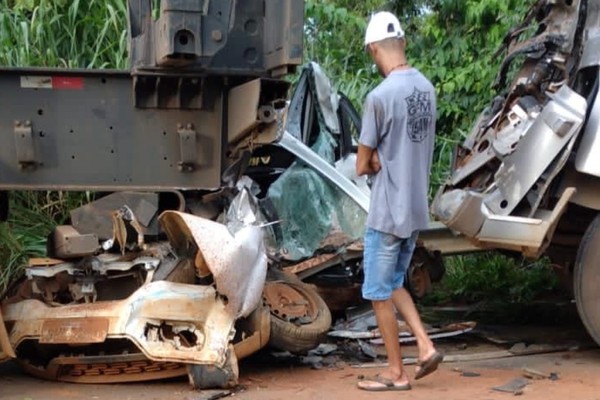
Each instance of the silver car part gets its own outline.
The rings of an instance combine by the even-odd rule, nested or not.
[[[597,93],[588,120],[581,142],[578,148],[575,165],[577,171],[595,176],[600,178],[600,159],[597,154],[600,154],[600,93]],[[594,49],[600,53],[600,38],[594,42]],[[600,82],[600,70],[597,78]]]
[[[481,115],[464,144],[458,148],[452,175],[438,193],[432,205],[432,213],[451,229],[469,236],[472,242],[484,248],[500,248],[514,250],[531,257],[539,256],[548,246],[559,219],[570,201],[588,204],[591,192],[577,194],[575,179],[566,179],[563,173],[579,140],[579,135],[584,134],[584,141],[578,147],[583,148],[586,138],[593,142],[599,122],[593,130],[589,124],[583,133],[589,102],[594,99],[597,71],[586,69],[580,77],[582,69],[598,66],[597,50],[600,45],[598,26],[600,11],[597,1],[556,2],[540,0],[535,3],[520,25],[511,30],[505,40],[507,53],[497,79],[498,96]],[[510,65],[520,56],[523,64],[511,71]],[[508,76],[514,77],[512,83],[506,84]]]
[[[369,196],[359,188],[335,168],[303,143],[286,132],[277,144],[282,147],[316,170],[321,175],[344,192],[366,212],[369,210]]]
[[[496,190],[485,198],[485,203],[495,215],[509,215],[514,209],[573,136],[579,131],[583,123],[587,106],[586,100],[567,86],[563,86],[556,94],[548,94],[550,100],[519,142],[514,153],[506,157],[495,175]]]
[[[225,225],[193,215],[172,211],[166,211],[158,218],[174,248],[184,252],[192,243],[197,249],[195,265],[199,276],[205,276],[212,274],[218,294],[226,299],[226,310],[235,318],[248,316],[259,305],[267,271],[267,259],[264,245],[262,228],[255,226],[245,226],[232,235]]]
[[[318,63],[312,62],[313,76],[316,83],[316,90],[321,112],[325,123],[330,132],[336,134],[340,134],[340,126],[337,112],[339,104],[339,96],[337,91],[333,90],[330,80],[319,65]]]
[[[543,211],[537,214],[535,218],[527,218],[519,217],[490,215],[483,206],[484,214],[487,214],[480,232],[478,236],[478,241],[484,246],[500,246],[505,248],[519,251],[528,257],[537,258],[543,253],[553,233],[560,218],[566,209],[568,203],[576,190],[573,188],[567,188],[562,195],[552,212],[547,211]]]

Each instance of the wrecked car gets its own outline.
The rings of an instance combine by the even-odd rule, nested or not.
[[[131,71],[100,71],[27,68],[0,69],[0,92],[12,94],[0,97],[0,214],[5,220],[8,210],[7,194],[13,190],[64,190],[96,192],[94,201],[71,211],[69,224],[56,227],[49,237],[47,257],[30,259],[23,276],[1,294],[0,359],[13,358],[26,372],[44,379],[83,383],[140,381],[187,375],[195,388],[235,385],[238,377],[237,361],[267,346],[300,354],[318,345],[331,326],[331,313],[360,301],[362,238],[369,198],[368,182],[354,175],[356,139],[361,120],[348,99],[334,88],[316,63],[307,65],[288,104],[289,83],[282,78],[301,64],[304,2],[296,0],[270,2],[207,2],[162,0],[158,14],[150,1],[128,1]],[[441,275],[440,259],[420,246],[408,281],[423,292]],[[183,19],[199,22],[183,26]]]
[[[48,239],[48,258],[31,259],[23,279],[13,285],[3,300],[3,318],[8,330],[2,348],[29,373],[41,378],[80,383],[123,382],[167,378],[187,374],[195,388],[234,385],[238,376],[237,361],[267,346],[300,354],[317,346],[331,327],[331,311],[339,311],[362,301],[360,294],[362,250],[361,243],[370,193],[365,179],[354,175],[356,135],[361,126],[356,110],[343,94],[337,93],[320,67],[313,62],[305,66],[285,114],[285,123],[275,119],[269,131],[278,141],[257,145],[247,157],[247,166],[232,186],[195,194],[171,192],[161,193],[122,191],[101,195],[94,201],[71,211],[71,225],[57,226]],[[258,93],[258,86],[253,82],[240,90]],[[418,263],[419,270],[434,264]]]
[[[0,91],[11,96],[0,96],[0,181],[2,217],[8,213],[6,194],[12,190],[75,190],[96,192],[96,200],[72,211],[69,225],[57,226],[48,239],[48,257],[29,260],[22,279],[16,280],[1,297],[0,359],[14,358],[26,371],[41,378],[82,383],[122,382],[188,375],[194,388],[235,385],[238,375],[237,361],[267,345],[300,353],[316,346],[328,330],[332,319],[326,304],[311,287],[275,267],[276,255],[286,253],[279,244],[279,219],[261,204],[247,169],[253,153],[262,146],[284,141],[289,83],[282,78],[302,62],[303,1],[264,2],[229,2],[163,1],[155,11],[151,1],[128,1],[131,71],[101,71],[25,68],[0,69]],[[295,147],[306,153],[308,147],[301,142]]]
[[[591,336],[600,344],[600,286],[598,234],[600,202],[599,188],[600,166],[598,160],[600,103],[598,99],[600,63],[600,1],[594,0],[557,1],[540,0],[535,2],[521,23],[509,31],[504,41],[506,53],[495,83],[498,94],[478,118],[466,140],[458,146],[449,178],[437,195],[432,207],[433,214],[451,229],[462,234],[481,248],[498,249],[531,258],[547,256],[560,274],[572,287],[580,316]]]
[[[291,69],[299,59],[291,57],[299,42],[287,43],[279,60],[266,60],[261,76],[224,76],[223,64],[241,61],[222,59],[229,48],[207,45],[202,51],[215,51],[207,66],[189,56],[200,49],[185,47],[180,40],[167,59],[151,59],[141,48],[164,52],[150,32],[178,17],[175,6],[164,1],[157,27],[143,25],[148,8],[129,2],[132,46],[132,72],[35,69],[0,69],[0,86],[24,101],[2,102],[2,122],[11,117],[13,134],[0,152],[0,185],[4,200],[9,190],[95,190],[96,200],[71,211],[69,224],[56,227],[47,240],[47,257],[30,259],[22,279],[15,281],[2,296],[1,358],[14,358],[26,372],[44,379],[83,383],[139,381],[188,375],[194,388],[235,385],[238,375],[237,361],[267,346],[298,353],[317,347],[331,326],[330,308],[317,291],[295,275],[309,264],[311,274],[328,269],[344,276],[351,295],[343,304],[356,302],[361,254],[359,243],[368,206],[368,187],[347,171],[353,171],[353,133],[359,118],[347,99],[336,93],[317,64],[308,65],[288,106],[287,99],[288,83],[277,79],[283,67]],[[283,9],[273,5],[266,13],[296,25],[302,3],[290,0]],[[236,12],[248,18],[263,8],[226,2]],[[233,26],[229,46],[250,40]],[[170,33],[176,38],[194,33],[173,29]],[[224,11],[210,8],[205,20]],[[214,75],[204,76],[206,67]],[[191,76],[197,66],[199,77]]]

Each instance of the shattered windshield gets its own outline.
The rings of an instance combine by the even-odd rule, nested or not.
[[[364,232],[367,214],[359,205],[340,189],[313,169],[300,161],[295,161],[270,187],[267,194],[276,210],[281,222],[281,237],[279,248],[282,257],[291,260],[298,260],[311,256],[319,249],[329,247],[338,247],[361,238]],[[311,149],[329,162],[333,164],[336,142],[326,129],[322,129]]]

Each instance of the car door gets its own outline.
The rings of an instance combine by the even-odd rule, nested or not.
[[[357,149],[355,145],[360,133],[361,122],[359,114],[347,96],[333,87],[328,77],[318,64],[311,62],[305,66],[296,86],[290,102],[287,123],[287,131],[295,138],[299,140],[309,147],[313,147],[323,129],[326,130],[332,137],[336,144],[333,161],[338,161]]]

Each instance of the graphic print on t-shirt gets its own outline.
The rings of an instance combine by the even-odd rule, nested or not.
[[[411,141],[419,143],[425,139],[429,133],[433,118],[432,109],[432,103],[430,98],[431,94],[428,92],[421,92],[415,87],[412,95],[409,96],[405,99],[408,106],[407,131]]]

